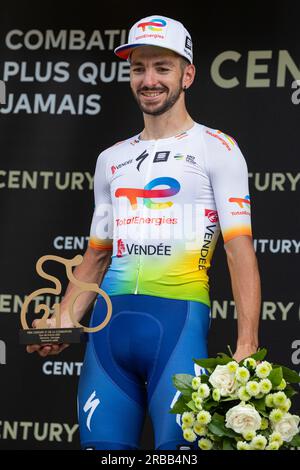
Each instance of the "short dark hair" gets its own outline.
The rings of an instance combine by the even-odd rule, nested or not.
[[[190,64],[190,63],[187,59],[182,56],[180,56],[180,65],[182,72],[184,71],[186,66]]]

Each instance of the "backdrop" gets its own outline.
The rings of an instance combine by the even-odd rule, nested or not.
[[[270,359],[300,370],[299,295],[299,191],[300,181],[299,162],[300,56],[299,26],[295,23],[300,12],[295,3],[285,2],[285,8],[272,1],[272,10],[264,10],[253,2],[249,8],[221,7],[198,2],[197,14],[190,3],[180,8],[164,2],[152,3],[151,8],[123,4],[112,1],[82,4],[44,4],[11,0],[2,9],[0,17],[0,78],[6,85],[5,104],[3,82],[0,87],[0,214],[1,218],[0,349],[0,449],[78,449],[79,441],[76,408],[76,392],[85,345],[73,346],[59,356],[43,359],[35,355],[28,355],[18,341],[21,305],[26,295],[49,284],[35,273],[35,263],[42,255],[52,254],[70,258],[85,251],[93,209],[93,177],[97,156],[103,149],[142,130],[142,117],[131,95],[128,64],[113,55],[113,48],[126,41],[129,27],[140,17],[161,14],[181,20],[192,34],[197,75],[195,83],[187,94],[187,106],[194,120],[230,134],[238,141],[248,163],[252,204],[254,241],[262,279],[262,300],[260,344],[268,348]],[[215,354],[230,345],[234,349],[236,334],[236,317],[222,240],[220,238],[210,273],[213,322],[209,339],[209,353]],[[143,448],[151,449],[153,444],[151,423],[147,417],[141,441]],[[58,276],[65,287],[67,282],[64,269],[49,261],[47,270]],[[54,304],[53,296],[39,299]],[[297,400],[295,411],[300,412]]]

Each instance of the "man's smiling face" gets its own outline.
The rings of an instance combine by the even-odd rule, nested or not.
[[[133,50],[130,57],[130,83],[133,94],[142,112],[146,114],[155,115],[161,115],[171,108],[179,98],[183,90],[184,63],[180,56],[170,50],[154,46],[140,46]]]

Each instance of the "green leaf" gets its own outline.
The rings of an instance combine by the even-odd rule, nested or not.
[[[169,411],[169,413],[174,414],[181,414],[184,412],[189,410],[188,406],[187,408],[186,398],[182,395],[180,395],[180,396],[173,406]]]
[[[222,352],[218,352],[217,355],[220,357],[227,359],[229,359],[229,362],[233,361],[233,358],[227,354]]]
[[[192,384],[192,379],[195,377],[189,374],[177,374],[172,377],[173,385],[185,396],[186,396],[190,397],[193,391]]]
[[[199,376],[201,380],[201,383],[208,383],[209,377],[210,376],[206,374],[202,374]]]
[[[277,387],[281,382],[283,377],[283,372],[281,367],[275,367],[277,368],[273,368],[268,377],[268,378],[272,383],[273,387]]]
[[[300,378],[299,374],[295,371],[284,366],[280,366],[282,367],[283,377],[287,382],[292,383],[298,383],[300,382]]]
[[[232,359],[227,356],[228,357],[209,358],[197,359],[193,359],[194,362],[198,365],[204,368],[208,369],[212,369],[216,368],[217,365],[225,365],[232,360]]]
[[[296,434],[298,435],[295,435],[289,444],[290,445],[293,447],[300,447],[300,434]]]
[[[193,400],[190,401],[186,404],[189,408],[195,412],[199,412],[199,410],[197,409]]]
[[[296,391],[291,385],[287,385],[287,386],[284,390],[284,392],[288,398],[294,397],[293,396],[298,394],[299,392]]]
[[[253,399],[253,401],[252,402],[256,409],[261,412],[261,411],[265,411],[266,410],[265,399],[264,397],[260,399]]]
[[[211,408],[219,406],[217,405],[219,404],[215,401],[213,400],[209,400],[204,403],[203,408],[207,411],[211,410]]]
[[[215,413],[212,418],[211,422],[208,425],[208,427],[209,431],[218,436],[221,437],[226,436],[224,437],[229,437],[234,438],[238,436],[235,432],[225,426],[225,418],[217,413]]]
[[[267,349],[265,348],[261,348],[263,349],[260,349],[255,353],[250,356],[251,357],[257,361],[262,361],[265,357],[267,354]]]
[[[233,441],[231,439],[227,438],[226,437],[223,441],[222,449],[225,450],[235,450],[235,447],[233,445]]]

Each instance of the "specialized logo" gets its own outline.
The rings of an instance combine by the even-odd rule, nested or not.
[[[217,223],[219,219],[218,218],[218,214],[216,210],[205,209],[205,217],[206,217],[213,223]]]
[[[94,398],[96,397],[96,391],[94,391],[90,396],[84,406],[83,410],[85,413],[89,412],[86,423],[88,429],[91,431],[90,425],[91,421],[91,419],[96,409],[100,403],[100,401],[98,398]]]
[[[137,166],[137,170],[139,171],[140,167],[143,162],[149,155],[146,149],[142,154],[137,157],[136,160],[137,161],[139,162]]]
[[[143,198],[143,203],[150,209],[163,209],[171,207],[174,203],[170,201],[156,203],[151,200],[153,198],[163,198],[172,196],[178,193],[180,189],[180,183],[176,179],[169,177],[159,177],[150,181],[143,189],[137,188],[118,188],[115,192],[115,197],[127,197],[131,205],[131,209],[137,209],[138,205],[137,198]],[[155,186],[166,185],[170,187],[166,189],[153,189]]]
[[[147,22],[139,23],[137,27],[142,29],[143,32],[147,31],[146,30],[146,29],[152,32],[161,32],[166,25],[168,23],[164,20],[159,18],[153,18],[153,19]]]
[[[248,209],[250,206],[250,196],[248,195],[246,195],[245,198],[243,198],[233,197],[229,198],[229,202],[239,204],[237,205],[241,208],[247,207]]]

